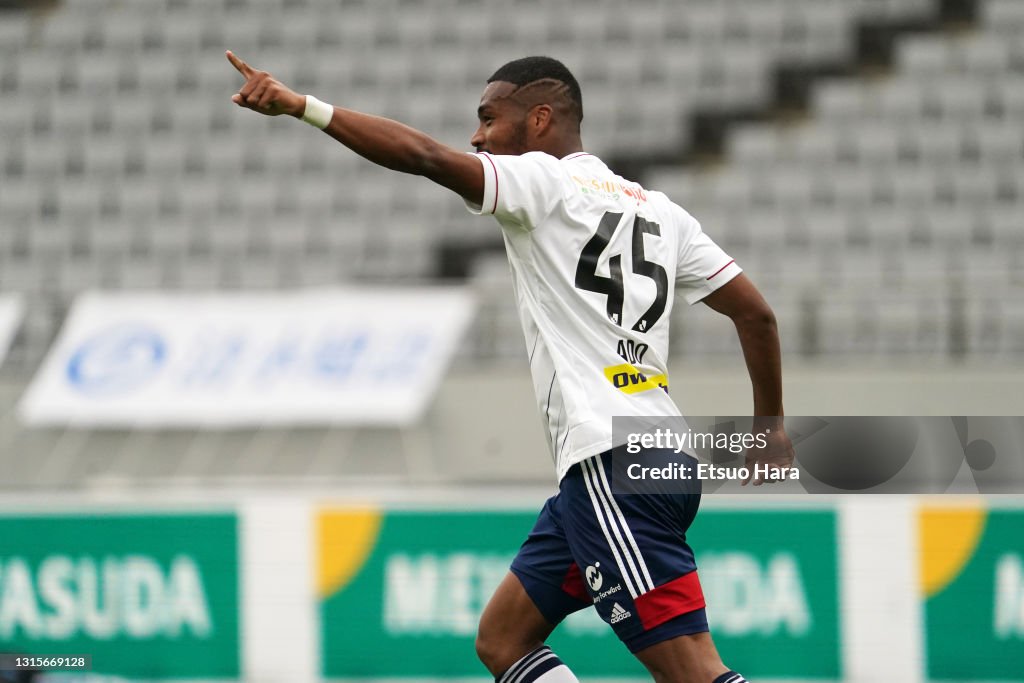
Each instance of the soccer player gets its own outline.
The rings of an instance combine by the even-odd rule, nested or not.
[[[666,197],[614,174],[600,159],[584,151],[580,131],[583,109],[579,83],[562,63],[548,57],[530,57],[506,63],[489,79],[478,106],[479,127],[470,140],[476,154],[458,151],[398,122],[333,106],[294,91],[228,52],[226,56],[246,81],[232,101],[267,116],[286,114],[309,122],[364,158],[393,170],[424,176],[462,196],[470,212],[497,218],[510,261],[536,395],[560,483],[482,615],[477,638],[477,654],[499,683],[557,683],[578,680],[544,642],[564,616],[592,604],[657,681],[676,683],[740,683],[746,679],[724,666],[710,637],[693,553],[684,537],[697,509],[699,495],[619,495],[610,488],[612,436],[612,416],[679,416],[667,390],[668,319],[677,287],[689,304],[701,301],[734,321],[753,386],[754,413],[771,433],[759,461],[772,467],[790,465],[794,453],[782,428],[781,363],[776,323],[771,309],[737,264],[704,234],[696,220]],[[625,365],[638,381],[617,387],[612,375]]]

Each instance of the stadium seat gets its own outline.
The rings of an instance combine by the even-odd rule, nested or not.
[[[765,203],[774,203],[781,207],[795,211],[803,211],[814,202],[820,180],[799,167],[783,166],[773,172],[769,171],[763,177],[766,187],[770,189],[771,197],[765,199]]]
[[[981,34],[962,41],[957,45],[954,60],[956,69],[967,74],[988,78],[1001,76],[1013,68],[1013,60],[1010,42],[999,36],[985,34]]]
[[[145,50],[161,47],[164,43],[164,24],[166,18],[151,10],[147,13],[143,8],[147,3],[143,2],[136,8],[134,2],[123,10],[110,15],[109,20],[102,23],[103,42],[109,53],[133,55]]]
[[[64,82],[64,74],[69,68],[72,61],[65,57],[54,59],[53,55],[39,51],[27,51],[16,56],[16,81],[21,92],[28,96],[43,95],[49,95],[61,89]]]
[[[981,126],[973,126],[964,130],[965,146],[971,152],[971,156],[990,164],[999,165],[1024,162],[1024,129],[1010,122],[992,123]]]
[[[938,183],[936,171],[925,166],[915,165],[890,168],[885,175],[888,176],[876,188],[891,194],[892,201],[898,205],[909,206],[929,206],[938,194]]]
[[[762,125],[748,125],[735,128],[728,140],[729,156],[741,164],[759,167],[769,165],[776,161],[780,152],[779,134],[776,128]]]
[[[857,357],[871,356],[876,353],[878,346],[879,313],[870,300],[843,297],[830,299],[829,305],[817,307],[816,320],[818,324],[818,336],[821,353]]]
[[[985,226],[979,211],[960,205],[953,208],[943,207],[937,207],[929,212],[927,223],[932,240],[937,244],[958,249],[970,248],[971,243],[985,241]]]
[[[913,125],[901,126],[899,130],[902,156],[911,161],[926,165],[952,165],[960,161],[963,152],[961,127],[954,122],[934,121],[915,121]]]
[[[925,100],[924,83],[909,79],[904,82],[900,81],[898,76],[879,83],[867,86],[863,94],[861,113],[891,121],[919,120],[925,112]]]
[[[996,86],[992,88],[993,109],[999,113],[1004,121],[1010,122],[1019,121],[1024,114],[1024,76],[1016,76],[1011,78],[1005,78]]]
[[[102,27],[98,16],[90,16],[82,10],[75,11],[73,6],[69,5],[68,10],[54,13],[48,16],[41,26],[40,39],[41,47],[50,54],[75,55],[84,49],[86,37]]]
[[[990,293],[994,291],[1008,290],[1017,285],[1016,268],[1019,264],[1013,250],[991,248],[985,245],[979,245],[963,252],[953,259],[959,279],[967,289],[968,294],[983,292]]]
[[[867,106],[864,101],[866,90],[860,83],[837,79],[828,79],[820,82],[812,93],[812,107],[815,113],[827,120],[845,120],[857,117],[867,110]]]
[[[993,243],[1007,247],[1020,247],[1024,242],[1024,215],[1020,210],[1019,205],[1009,205],[986,207],[986,219],[985,223],[992,237]]]
[[[1024,29],[1024,7],[1015,0],[988,0],[981,4],[984,25],[989,30],[1019,36]]]
[[[953,71],[953,67],[950,41],[944,36],[938,35],[909,36],[900,42],[897,47],[898,51],[897,60],[902,73],[915,78],[935,79]]]
[[[836,166],[830,175],[831,187],[828,195],[835,204],[849,210],[863,208],[871,203],[874,199],[876,186],[876,173],[871,169],[866,169],[850,166]]]
[[[37,294],[39,290],[38,283],[38,266],[23,259],[19,260],[9,259],[0,264],[0,291],[7,293]],[[27,242],[29,238],[26,233],[25,241]]]
[[[157,54],[149,55],[144,53],[132,66],[136,71],[134,78],[140,92],[147,96],[154,95],[166,97],[177,89],[178,73],[179,66],[175,61],[166,59],[165,55]]]
[[[887,355],[909,357],[926,357],[946,353],[948,348],[948,337],[944,334],[948,326],[940,324],[942,304],[934,299],[905,298],[878,302],[876,310],[879,316],[878,335],[878,351]]]
[[[199,50],[201,43],[201,33],[198,29],[196,18],[192,15],[187,13],[169,13],[161,18],[156,30],[160,31],[165,50],[173,54],[185,54],[194,53]],[[236,50],[242,50],[244,46],[237,46]]]
[[[810,243],[822,253],[826,253],[831,250],[842,250],[851,240],[849,220],[845,215],[829,210],[813,210],[802,212],[800,215],[805,224]]]
[[[778,250],[783,247],[790,241],[793,228],[790,216],[776,212],[765,212],[749,219],[748,226],[752,249]]]
[[[832,0],[782,3],[781,8],[785,14],[783,42],[780,48],[785,61],[797,61],[807,63],[818,61],[829,63],[847,59],[852,55],[854,34],[851,29],[855,18],[849,3]],[[787,52],[786,45],[797,45],[797,50]],[[796,40],[791,39],[794,34],[803,38]]]
[[[837,128],[832,132],[840,139],[852,139],[851,152],[854,162],[867,167],[876,167],[890,165],[898,159],[901,142],[900,131],[889,123],[871,122],[857,126],[855,134],[851,136],[849,128],[843,127]]]
[[[862,16],[866,18],[895,21],[918,20],[925,20],[933,16],[936,12],[936,0],[859,0]]]
[[[923,104],[926,116],[960,120],[978,120],[985,116],[988,103],[989,85],[973,79],[948,79],[927,88],[923,94]]]
[[[995,202],[1001,190],[1001,182],[1000,175],[988,166],[980,166],[975,172],[953,171],[947,171],[943,180],[951,190],[953,194],[952,203],[965,207],[986,206]]]
[[[26,12],[9,12],[0,17],[0,49],[4,54],[13,56],[25,48],[30,43],[31,23],[31,16]]]

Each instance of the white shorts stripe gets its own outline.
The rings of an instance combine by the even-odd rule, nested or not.
[[[617,548],[612,544],[613,551],[620,552],[625,558],[630,570],[630,576],[638,590],[634,597],[648,591],[643,582],[642,578],[637,570],[635,561],[623,538],[619,524],[625,522],[615,516],[608,502],[609,495],[602,487],[597,473],[601,468],[600,461],[589,459],[582,462],[588,479],[588,484],[592,484],[606,516],[609,526],[612,530],[617,541]],[[620,562],[620,570],[626,573]]]
[[[643,574],[643,578],[647,582],[641,581],[637,581],[640,586],[644,588],[642,592],[647,592],[654,589],[653,581],[639,548],[623,514],[616,501],[613,494],[604,469],[599,464],[596,468],[607,497],[619,521],[621,527],[628,540],[631,547],[634,552],[638,564]]]
[[[613,531],[619,545],[619,549],[626,560],[628,565],[632,572],[632,577],[640,595],[648,591],[639,573],[633,556],[623,537],[623,533],[620,527],[624,520],[619,519],[614,513],[608,500],[612,497],[603,487],[599,475],[602,469],[601,461],[597,458],[591,458],[583,463],[589,466],[589,472],[598,497],[607,516],[608,522]]]
[[[626,569],[619,552],[617,545],[608,529],[595,489],[590,477],[587,460],[583,460],[581,466],[584,479],[594,509],[595,515],[607,541],[627,589],[631,596],[635,599],[638,595],[631,580],[631,575]]]

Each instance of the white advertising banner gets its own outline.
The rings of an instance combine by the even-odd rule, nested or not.
[[[23,312],[23,302],[19,296],[11,295],[0,296],[0,364],[2,364],[10,345],[19,326]]]
[[[474,302],[468,291],[455,288],[349,288],[281,293],[242,294],[86,293],[77,299],[60,334],[19,407],[25,423],[120,427],[155,426],[236,426],[348,424],[407,425],[419,419],[454,354],[473,314]]]

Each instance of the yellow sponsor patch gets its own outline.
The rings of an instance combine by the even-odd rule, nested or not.
[[[667,375],[662,374],[649,377],[640,372],[635,366],[627,363],[604,368],[604,375],[616,388],[625,393],[630,394],[643,392],[653,389],[667,389],[668,385]]]

